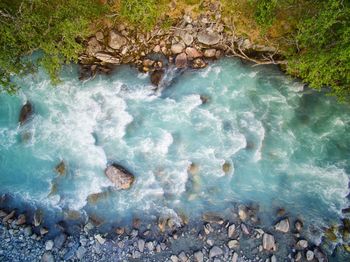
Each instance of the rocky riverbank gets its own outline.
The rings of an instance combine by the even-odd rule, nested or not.
[[[80,226],[80,231],[72,235],[68,234],[63,227],[56,234],[52,234],[36,219],[29,221],[25,214],[20,214],[15,211],[7,212],[0,210],[1,223],[0,228],[0,261],[7,261],[80,261],[168,261],[175,262],[198,261],[233,261],[328,261],[327,257],[319,246],[315,245],[305,238],[306,231],[301,220],[288,217],[283,210],[279,210],[275,224],[271,226],[262,226],[259,221],[259,213],[257,208],[238,205],[228,218],[215,213],[205,213],[200,221],[189,222],[183,219],[179,225],[171,219],[160,218],[157,222],[143,224],[142,220],[134,220],[131,227],[116,227],[113,232],[101,233],[91,221]]]
[[[81,72],[81,79],[85,79],[96,75],[96,73],[109,73],[113,69],[115,65],[124,64],[129,64],[136,65],[142,72],[150,72],[152,84],[157,86],[161,80],[164,72],[163,68],[170,64],[174,64],[178,69],[189,68],[196,69],[206,67],[209,60],[216,59],[222,56],[235,56],[248,61],[265,64],[281,64],[285,61],[277,61],[280,57],[277,47],[267,46],[252,43],[249,38],[237,35],[234,29],[228,26],[222,18],[220,3],[211,5],[206,12],[193,17],[189,14],[185,14],[170,25],[166,27],[162,24],[158,25],[151,31],[146,33],[141,31],[142,28],[120,23],[114,26],[110,25],[95,34],[85,41],[86,51],[80,56]],[[160,55],[166,57],[166,62],[160,59]]]

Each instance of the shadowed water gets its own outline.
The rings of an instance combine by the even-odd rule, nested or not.
[[[0,96],[0,193],[12,193],[17,199],[42,205],[47,209],[84,210],[107,222],[124,221],[135,215],[141,217],[145,214],[172,214],[181,212],[194,217],[207,210],[225,210],[235,202],[258,203],[261,211],[267,214],[275,214],[276,209],[283,207],[290,213],[312,223],[316,229],[337,220],[343,208],[348,206],[348,187],[350,167],[350,107],[338,104],[333,98],[303,90],[303,85],[286,77],[275,68],[244,65],[238,60],[223,59],[202,70],[184,72],[167,88],[161,92],[154,92],[147,74],[138,73],[135,69],[125,66],[119,67],[111,77],[99,76],[93,80],[81,83],[77,78],[76,67],[67,67],[58,86],[53,88],[44,72],[17,81],[22,88],[18,95],[10,96],[4,94]],[[106,165],[113,162],[123,165],[135,175],[136,181],[131,190],[117,191],[111,189],[112,184],[103,173]],[[20,110],[27,100],[34,105],[35,116],[23,126],[19,126],[18,119]],[[66,174],[60,177],[55,171],[55,167],[62,159],[66,164]],[[90,194],[106,192],[93,200],[86,201]],[[192,174],[187,169],[194,162],[198,170]]]

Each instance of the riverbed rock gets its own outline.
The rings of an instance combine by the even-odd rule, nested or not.
[[[55,260],[51,252],[46,252],[42,255],[41,260],[41,262],[55,262]]]
[[[235,224],[233,224],[229,226],[228,229],[228,237],[231,238],[234,236],[235,231],[236,227]]]
[[[108,37],[108,43],[109,47],[114,48],[112,49],[118,50],[122,47],[127,44],[127,40],[126,38],[115,31],[113,30],[111,30]]]
[[[185,53],[181,53],[177,55],[175,61],[175,66],[178,68],[186,68],[187,66],[187,55]]]
[[[161,70],[156,70],[152,72],[150,76],[151,82],[153,85],[158,87],[160,82],[163,77],[164,73],[164,70],[160,69]]]
[[[120,59],[108,53],[104,52],[99,52],[95,54],[95,57],[103,62],[111,64],[120,64]]]
[[[238,260],[238,254],[235,252],[232,257],[232,262],[237,262]]]
[[[296,243],[296,248],[299,249],[304,249],[308,247],[308,241],[306,240],[302,240],[304,239],[300,240]]]
[[[187,47],[185,51],[187,55],[187,56],[189,59],[193,59],[197,58],[202,57],[202,53],[200,52],[195,48],[191,47]]]
[[[241,225],[241,229],[242,231],[245,235],[249,235],[250,234],[249,230],[245,224],[243,222]]]
[[[230,240],[228,243],[228,247],[231,249],[235,249],[239,247],[240,245],[239,241],[237,240]]]
[[[178,259],[179,258],[181,262],[187,262],[188,260],[188,258],[185,252],[183,251],[178,255]]]
[[[306,253],[306,257],[307,261],[312,261],[314,258],[314,252],[310,250],[309,249]]]
[[[66,167],[64,161],[62,160],[55,168],[55,169],[58,174],[62,176],[65,175],[66,169]]]
[[[176,55],[177,54],[178,54],[182,53],[185,47],[186,46],[182,43],[175,43],[177,44],[173,44],[171,47],[171,49],[172,53]]]
[[[221,256],[224,253],[222,249],[216,246],[215,246],[211,248],[209,252],[209,258],[211,259],[215,257]]]
[[[28,100],[25,105],[21,108],[19,119],[20,124],[22,125],[26,122],[27,122],[30,117],[32,116],[33,112],[33,107],[32,105]]]
[[[100,245],[103,245],[105,243],[106,239],[104,238],[99,234],[95,235],[95,237],[96,241],[97,240]]]
[[[194,253],[194,261],[197,262],[203,262],[204,258],[204,256],[202,252],[200,251],[198,251]]]
[[[286,217],[286,219],[284,219],[275,224],[275,230],[285,233],[287,233],[289,231],[290,223],[289,225],[289,221]]]
[[[54,242],[52,240],[48,240],[47,242],[46,240],[45,246],[45,250],[49,251],[52,250],[53,246],[54,246]]]
[[[275,251],[277,250],[274,237],[273,235],[266,233],[264,233],[263,238],[263,248],[268,251]]]
[[[138,242],[138,248],[141,253],[143,253],[144,252],[145,242],[143,239],[139,239]]]
[[[114,185],[117,189],[129,189],[132,185],[133,184],[135,179],[133,174],[132,174],[127,170],[123,167],[117,164],[113,164],[109,166],[105,169],[105,174]]]
[[[243,205],[239,205],[238,209],[238,213],[240,220],[245,221],[248,217],[247,208]]]
[[[82,259],[84,256],[87,250],[84,247],[80,246],[76,252],[76,255],[79,260],[83,260]]]
[[[218,32],[212,32],[202,31],[198,33],[197,38],[200,43],[210,46],[210,45],[214,45],[218,44],[221,39],[220,34],[216,33]]]
[[[226,174],[230,173],[231,171],[231,164],[229,162],[225,162],[222,167],[223,172]]]
[[[58,235],[54,238],[54,243],[55,249],[56,247],[59,251],[62,248],[66,240],[67,236],[63,233],[62,233]]]

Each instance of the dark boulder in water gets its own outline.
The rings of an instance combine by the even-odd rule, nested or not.
[[[164,73],[164,70],[160,69],[161,70],[156,70],[151,73],[151,82],[153,85],[158,87],[160,82],[163,77]]]
[[[19,120],[20,124],[22,125],[30,118],[33,113],[33,107],[30,102],[27,102],[22,108],[20,113]]]
[[[134,182],[135,178],[133,174],[132,174],[127,170],[123,167],[117,164],[113,164],[109,166],[105,169],[105,174],[114,185],[117,189],[129,189],[132,185]]]

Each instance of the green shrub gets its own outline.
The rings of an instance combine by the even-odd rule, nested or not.
[[[63,63],[77,62],[79,53],[83,50],[82,44],[78,43],[77,39],[82,39],[88,36],[90,22],[103,13],[104,7],[96,0],[52,0],[48,1],[44,0],[2,0],[0,6],[0,91],[15,92],[17,88],[11,81],[13,74],[22,75],[36,68],[40,65],[45,68],[54,82],[59,81],[58,74]],[[23,59],[24,56],[28,55],[37,50],[41,50],[42,56],[37,60],[33,61]]]

